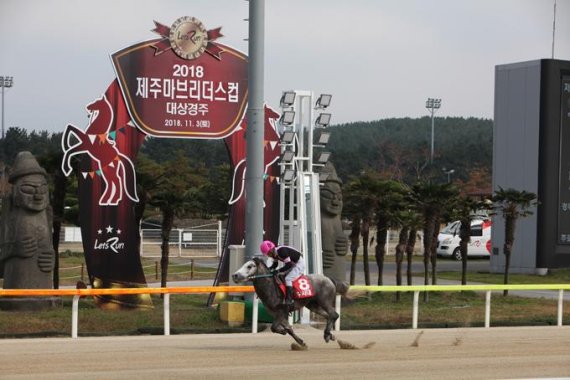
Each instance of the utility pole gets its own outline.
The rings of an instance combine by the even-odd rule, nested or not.
[[[264,20],[265,0],[249,0],[249,22],[248,53],[249,58],[248,73],[249,88],[247,118],[246,143],[246,163],[245,188],[247,196],[246,203],[245,228],[245,259],[247,260],[253,257],[263,239],[263,212],[264,138]]]

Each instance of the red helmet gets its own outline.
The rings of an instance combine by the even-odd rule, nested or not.
[[[267,241],[263,241],[260,246],[260,250],[263,254],[267,256],[269,251],[270,251],[275,248],[275,244],[273,242],[266,240]]]

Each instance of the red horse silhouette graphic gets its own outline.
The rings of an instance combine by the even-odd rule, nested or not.
[[[280,138],[273,123],[278,119],[280,115],[268,106],[264,106],[264,139],[268,142],[264,149],[264,174],[268,174],[270,167],[278,161],[281,152],[279,143]],[[229,201],[227,202],[231,205],[240,200],[245,191],[245,184],[246,164],[245,151],[243,157],[239,157],[235,165],[232,184],[232,193]],[[244,121],[242,121],[241,129],[236,134],[242,139],[246,129],[243,126]]]
[[[124,191],[128,197],[135,202],[139,201],[136,192],[136,179],[134,166],[130,159],[117,149],[115,141],[110,138],[109,131],[113,123],[113,110],[105,95],[85,107],[90,115],[89,126],[83,131],[72,124],[68,124],[62,138],[62,146],[64,153],[62,164],[62,169],[65,175],[69,176],[72,171],[70,160],[75,155],[86,153],[97,163],[99,169],[97,172],[103,180],[105,185],[103,193],[99,200],[99,206],[111,205],[116,206],[121,201]],[[72,144],[70,140],[72,135],[78,140]]]

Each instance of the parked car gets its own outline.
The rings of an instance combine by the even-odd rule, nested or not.
[[[471,235],[470,242],[468,246],[468,257],[490,257],[491,247],[491,219],[476,219],[471,221]],[[457,260],[461,260],[461,255],[459,246],[460,242],[459,232],[460,226],[460,221],[454,221],[446,226],[438,235],[438,244],[436,252],[438,256],[443,256],[452,257]]]

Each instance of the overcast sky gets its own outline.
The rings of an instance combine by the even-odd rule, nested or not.
[[[437,116],[493,117],[494,69],[495,65],[548,58],[552,55],[553,0],[266,0],[265,97],[268,104],[276,108],[282,91],[287,89],[308,90],[334,94],[331,108],[333,124],[397,117],[419,117],[427,115],[425,100],[429,97],[442,98],[442,106]],[[110,58],[111,53],[141,41],[155,39],[153,19],[169,26],[180,16],[193,16],[201,20],[208,30],[221,26],[224,37],[217,41],[247,53],[248,2],[240,0],[0,0],[0,76],[14,76],[14,86],[5,91],[5,128],[16,126],[30,130],[63,131],[68,122],[84,128],[87,122],[85,106],[103,93],[115,77]],[[555,59],[570,60],[570,0],[557,0],[555,50]]]

